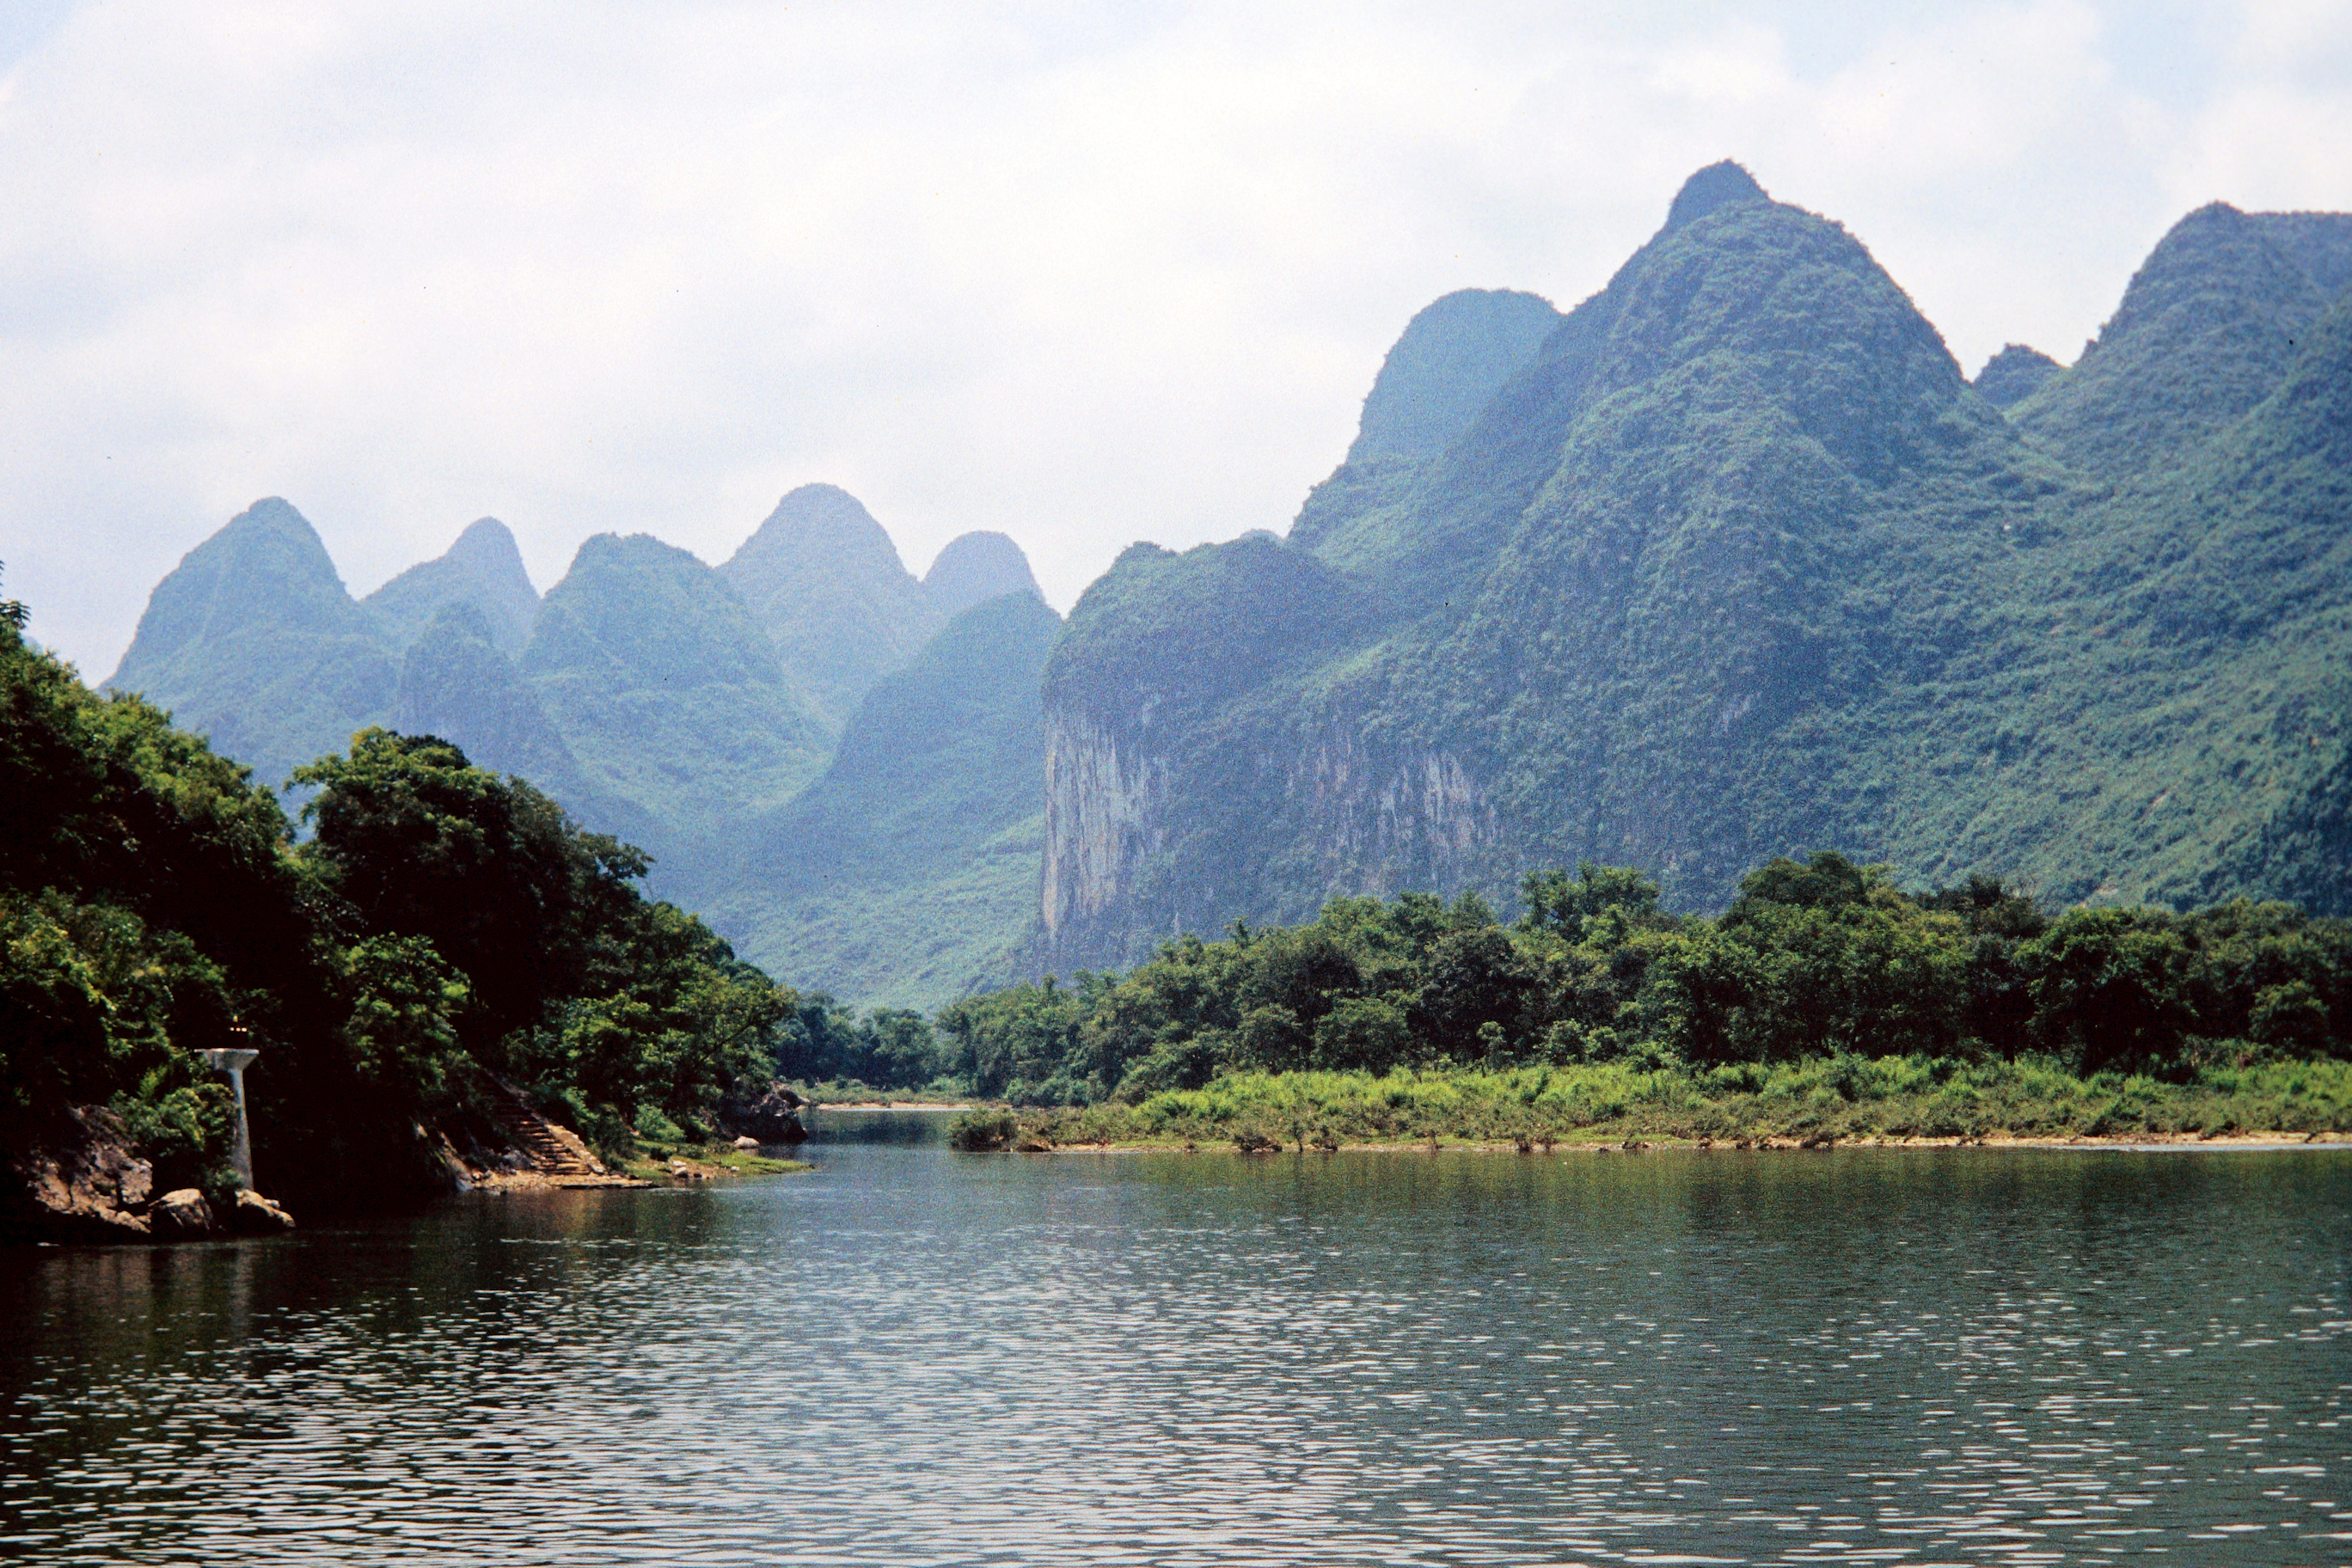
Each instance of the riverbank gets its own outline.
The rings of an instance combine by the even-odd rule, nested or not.
[[[1009,1108],[1013,1126],[1002,1146],[1348,1148],[1454,1146],[1540,1150],[1680,1143],[1696,1147],[1817,1148],[1833,1145],[2297,1144],[2352,1134],[2352,1063],[2332,1060],[2273,1062],[2204,1069],[2186,1083],[2108,1072],[2082,1078],[2034,1060],[1971,1063],[1928,1058],[1832,1058],[1780,1066],[1643,1071],[1613,1064],[1473,1072],[1227,1074],[1197,1089],[1163,1091],[1134,1104]]]

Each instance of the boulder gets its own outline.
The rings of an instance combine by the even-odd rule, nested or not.
[[[740,1136],[733,1141],[733,1146],[739,1150],[749,1152],[756,1152],[761,1146],[758,1140],[749,1136]]]
[[[149,1213],[148,1218],[152,1234],[159,1239],[177,1239],[205,1236],[215,1230],[215,1216],[202,1193],[196,1188],[182,1188],[167,1193],[155,1201]]]
[[[757,1144],[797,1144],[807,1141],[808,1133],[795,1113],[803,1102],[796,1093],[778,1084],[756,1100],[741,1101],[731,1099],[722,1103],[715,1118],[720,1129],[731,1138],[750,1138]]]
[[[233,1228],[245,1235],[278,1235],[292,1230],[295,1225],[293,1218],[274,1202],[251,1190],[239,1191],[230,1218]]]

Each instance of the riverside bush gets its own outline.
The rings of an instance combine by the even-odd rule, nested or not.
[[[1199,1089],[1161,1091],[1135,1103],[1034,1109],[1019,1115],[1019,1126],[1057,1144],[1116,1142],[1213,1144],[1249,1140],[1286,1146],[1426,1142],[1431,1137],[1528,1145],[1643,1138],[1728,1139],[1802,1133],[1829,1138],[2170,1134],[2249,1129],[2302,1133],[2352,1131],[2352,1063],[2332,1060],[2209,1069],[2186,1083],[2110,1072],[2084,1077],[2040,1059],[1959,1064],[1917,1056],[1855,1061],[1825,1058],[1755,1071],[1633,1071],[1613,1064],[1562,1068],[1395,1070],[1387,1074],[1230,1072]],[[1001,1141],[1013,1138],[1012,1111],[990,1113]]]
[[[1720,918],[1673,915],[1638,871],[1591,865],[1526,878],[1521,919],[1507,925],[1477,897],[1335,898],[1306,926],[1255,931],[1237,921],[1223,942],[1183,936],[1125,975],[1082,973],[1067,986],[1052,978],[958,1002],[938,1016],[941,1066],[974,1093],[1024,1103],[1158,1105],[1168,1114],[1228,1116],[1221,1086],[1235,1075],[1354,1073],[1388,1085],[1384,1112],[1349,1103],[1347,1112],[1367,1127],[1463,1121],[1457,1068],[1534,1075],[1522,1103],[1593,1123],[1749,1095],[1835,1125],[1847,1106],[1902,1100],[1942,1127],[1993,1113],[1967,1075],[1988,1064],[2011,1064],[2019,1095],[2073,1102],[2056,1081],[2112,1071],[2187,1086],[2214,1068],[2352,1057],[2352,922],[2244,899],[2186,915],[2155,908],[2048,910],[1994,879],[1916,894],[1895,888],[1885,870],[1824,851],[1758,868]]]

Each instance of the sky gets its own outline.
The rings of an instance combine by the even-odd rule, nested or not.
[[[1286,524],[1344,452],[1381,358],[1415,310],[1456,287],[1521,288],[1572,307],[1656,229],[1680,181],[1717,158],[1738,158],[1774,196],[1843,221],[1909,292],[1969,373],[2012,340],[2072,361],[2170,224],[2212,199],[2252,210],[2352,209],[2352,2],[1619,4],[752,4],[646,0],[0,0],[0,594],[29,604],[32,633],[100,679],[118,662],[155,581],[252,500],[280,494],[310,518],[355,594],[444,549],[477,516],[507,521],[543,590],[592,533],[645,531],[721,562],[794,485],[831,481],[863,499],[917,573],[957,533],[994,528],[1020,542],[1063,608],[1133,540],[1180,547]]]

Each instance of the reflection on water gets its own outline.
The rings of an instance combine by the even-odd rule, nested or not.
[[[2346,1434],[2352,1156],[1948,1152],[1522,1157],[1471,1154],[958,1156],[937,1143],[938,1119],[814,1117],[814,1173],[713,1189],[472,1198],[412,1222],[182,1248],[0,1256],[0,1552],[40,1562],[1112,1563],[2339,1563],[2352,1560]]]

